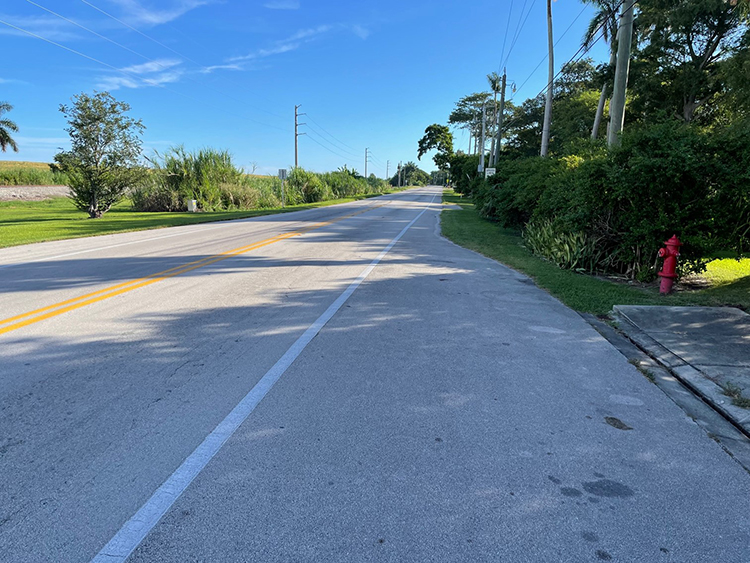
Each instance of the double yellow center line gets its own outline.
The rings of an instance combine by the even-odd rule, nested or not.
[[[143,277],[122,283],[77,297],[18,315],[0,321],[0,335],[16,330],[21,328],[68,312],[98,302],[207,266],[223,260],[249,252],[295,236],[299,236],[326,226],[387,205],[383,204],[371,206],[359,211],[345,215],[329,221],[316,223],[308,227],[279,235],[248,245],[237,248]]]

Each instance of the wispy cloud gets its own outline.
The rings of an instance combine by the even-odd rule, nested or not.
[[[360,25],[351,25],[351,31],[360,38],[364,40],[368,38],[370,34],[370,31],[364,27]]]
[[[79,38],[79,35],[74,31],[75,27],[63,20],[50,16],[43,15],[39,16],[19,16],[0,14],[1,19],[17,27],[44,38],[55,41],[66,41]],[[27,37],[31,37],[29,34],[7,26],[0,26],[0,35],[11,35]]]
[[[203,67],[200,71],[200,73],[205,74],[209,74],[215,71],[220,70],[233,70],[238,71],[243,69],[242,65],[235,63],[231,63],[227,64],[220,64]]]
[[[146,6],[138,0],[112,0],[123,9],[125,19],[134,24],[154,26],[174,21],[186,13],[199,7],[213,3],[213,0],[172,0],[167,7],[163,7],[164,1],[158,8],[154,8]]]
[[[14,140],[20,145],[27,147],[51,147],[56,148],[60,146],[69,144],[70,140],[68,137],[38,137],[14,136]]]
[[[121,71],[134,74],[146,74],[161,71],[163,71],[181,64],[181,61],[176,59],[155,59],[157,60],[147,62],[142,64],[134,65],[123,68]]]
[[[300,8],[300,2],[297,0],[272,0],[262,5],[266,8],[277,10],[296,10]]]
[[[10,79],[0,78],[0,84],[20,84],[25,85],[30,84],[27,82],[22,80],[16,79]]]
[[[161,59],[136,65],[120,68],[124,75],[108,76],[101,77],[97,87],[112,91],[122,88],[134,88],[153,87],[178,82],[184,74],[184,70],[177,67],[183,63],[179,60],[173,59]]]
[[[275,44],[269,47],[256,50],[244,55],[230,58],[227,62],[237,62],[255,60],[296,50],[303,44],[314,40],[318,37],[332,30],[334,26],[328,25],[321,25],[314,28],[303,29],[284,39],[276,42]]]

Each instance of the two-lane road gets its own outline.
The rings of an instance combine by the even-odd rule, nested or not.
[[[27,562],[146,561],[644,561],[750,561],[750,476],[578,316],[517,273],[443,240],[438,233],[440,189],[429,187],[340,206],[246,220],[32,245],[0,251],[0,561]],[[632,430],[619,430],[604,419],[616,416]]]

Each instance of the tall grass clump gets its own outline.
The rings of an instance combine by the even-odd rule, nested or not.
[[[0,186],[28,186],[51,185],[68,185],[68,177],[63,173],[56,169],[55,166],[43,163],[25,162],[8,162],[0,164]]]
[[[277,177],[248,175],[234,165],[231,154],[226,151],[207,148],[194,152],[190,152],[181,147],[173,147],[163,154],[157,154],[152,160],[153,168],[149,183],[131,191],[131,198],[135,209],[139,211],[185,211],[189,200],[195,199],[201,211],[241,210],[277,207],[282,205],[281,181]],[[386,182],[372,176],[367,179],[344,167],[336,172],[320,174],[300,168],[292,169],[285,184],[283,197],[285,205],[295,205],[384,192],[388,187]]]

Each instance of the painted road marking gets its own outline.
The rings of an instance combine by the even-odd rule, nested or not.
[[[436,198],[436,194],[429,203],[380,253],[327,309],[294,343],[234,408],[125,524],[91,561],[91,563],[122,563],[127,559],[191,483],[247,418],[306,347],[349,298],[358,287],[403,236],[430,207]]]
[[[38,322],[135,290],[197,269],[295,236],[299,236],[332,224],[387,205],[388,202],[373,206],[327,221],[316,223],[310,226],[280,235],[255,243],[211,256],[144,277],[122,283],[77,297],[1,320],[0,321],[0,335],[13,331]]]

